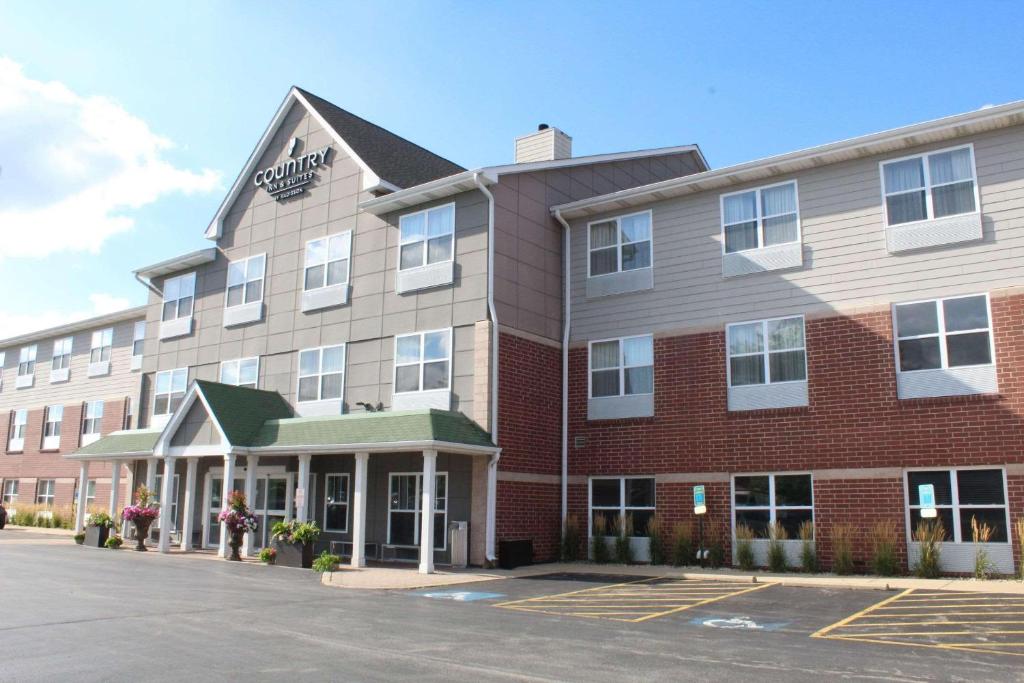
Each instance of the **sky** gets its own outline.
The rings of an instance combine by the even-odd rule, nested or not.
[[[0,0],[0,334],[1,338],[145,302],[145,291],[130,271],[209,245],[202,233],[292,84],[298,85],[468,168],[511,162],[514,138],[548,122],[573,136],[574,156],[697,143],[714,168],[1024,98],[1019,36],[1024,25],[1024,3],[898,2],[517,2],[215,2],[83,3]]]

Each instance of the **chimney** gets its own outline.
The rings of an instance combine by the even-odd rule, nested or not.
[[[538,126],[537,132],[515,138],[515,163],[523,163],[566,159],[572,157],[572,138],[562,131],[543,123]]]

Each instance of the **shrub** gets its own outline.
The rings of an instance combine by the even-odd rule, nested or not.
[[[671,542],[671,563],[675,566],[686,566],[693,563],[695,556],[692,525],[688,522],[679,522],[673,528]]]
[[[898,538],[897,526],[895,521],[890,519],[876,521],[870,530],[869,540],[871,551],[871,565],[873,573],[883,576],[891,576],[899,573],[899,565],[897,556]]]
[[[338,555],[334,555],[325,550],[318,557],[314,559],[312,567],[314,572],[321,573],[332,572],[336,570],[342,559]]]
[[[755,537],[753,530],[745,524],[741,524],[736,527],[736,552],[737,564],[741,570],[748,571],[754,569],[755,563],[753,548],[752,543]]]
[[[787,532],[780,522],[776,521],[768,525],[768,564],[770,571],[778,573],[785,572],[788,567],[784,543],[787,538]]]
[[[267,547],[262,549],[261,549],[258,556],[260,561],[266,564],[275,564],[276,560],[277,552],[274,548]]]
[[[610,562],[610,555],[606,539],[607,531],[607,521],[604,515],[598,514],[593,521],[593,536],[591,540],[591,546],[592,558],[595,563],[604,564]]]
[[[649,519],[647,527],[647,536],[649,540],[649,551],[650,563],[653,565],[660,565],[665,564],[665,541],[661,521],[656,514]]]
[[[115,534],[108,537],[105,543],[105,547],[109,549],[118,549],[123,545],[123,540],[121,536]]]
[[[705,522],[706,534],[704,542],[704,548],[707,553],[707,564],[712,568],[719,568],[725,565],[725,540],[728,536],[728,527],[719,521],[709,521]]]
[[[914,532],[914,538],[919,545],[920,556],[914,572],[921,578],[937,578],[941,573],[940,558],[941,544],[944,540],[946,535],[944,527],[940,520],[926,522],[922,521]]]
[[[982,580],[990,578],[994,566],[989,557],[984,545],[990,542],[994,531],[993,527],[984,522],[979,523],[973,515],[971,519],[972,537],[973,544],[976,544],[975,557],[975,564],[974,575],[976,579]]]
[[[854,530],[851,525],[843,523],[832,526],[833,556],[833,571],[840,575],[848,575],[854,572],[853,548]]]
[[[1015,523],[1015,531],[1020,547],[1020,555],[1018,565],[1019,568],[1018,575],[1021,580],[1024,580],[1024,517],[1020,517]]]
[[[80,545],[84,544],[85,537],[85,533],[79,532],[74,535],[74,541]]]
[[[579,558],[579,554],[581,535],[579,521],[577,516],[570,514],[566,519],[562,537],[561,552],[562,560],[566,562],[576,562]]]
[[[629,564],[633,562],[633,554],[631,540],[634,531],[633,526],[632,515],[626,513],[626,515],[618,517],[615,523],[615,557],[617,562],[621,564]]]
[[[806,520],[798,527],[798,536],[801,542],[800,562],[802,570],[809,573],[814,573],[818,571],[818,564],[815,544],[814,541],[814,524],[812,520]]]

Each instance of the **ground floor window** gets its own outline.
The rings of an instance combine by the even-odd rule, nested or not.
[[[51,479],[42,479],[37,481],[36,492],[36,504],[51,507],[54,501],[55,487],[55,480]]]
[[[993,528],[991,542],[1008,543],[1008,527],[1004,475],[1002,468],[988,469],[963,469],[916,471],[907,472],[908,504],[912,536],[922,521],[919,494],[919,485],[930,484],[934,486],[937,517],[944,527],[947,542],[972,542],[972,518]]]
[[[86,503],[87,507],[94,504],[95,500],[96,480],[88,480],[86,495]],[[78,501],[80,482],[76,480],[73,501],[76,505]]]
[[[422,502],[422,474],[412,473],[391,473],[389,477],[389,491],[388,544],[399,546],[418,546],[420,541],[420,514]],[[443,551],[446,547],[447,509],[447,473],[438,472],[435,479],[434,518],[434,549]]]
[[[590,518],[592,531],[594,521],[599,517],[603,517],[610,534],[622,523],[627,516],[631,518],[633,529],[632,535],[636,537],[646,537],[649,522],[655,513],[655,479],[651,477],[596,477],[590,479]]]
[[[7,505],[17,502],[18,495],[19,481],[12,479],[4,481],[2,493],[2,502]]]
[[[171,501],[170,502],[170,530],[174,531],[178,530],[176,525],[178,509],[179,475],[175,474],[173,476]],[[155,487],[154,498],[157,503],[161,503],[160,498],[162,494],[162,474],[157,474],[155,480]],[[159,529],[160,520],[159,518],[151,525],[154,530]]]
[[[325,480],[324,531],[344,533],[348,531],[349,483],[349,474],[327,474]]]
[[[786,474],[739,475],[733,478],[734,526],[746,525],[759,537],[767,537],[769,524],[779,522],[789,538],[797,538],[800,526],[805,522],[813,522],[813,500],[812,479],[810,474]]]

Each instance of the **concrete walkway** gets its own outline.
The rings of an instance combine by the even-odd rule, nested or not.
[[[432,574],[420,574],[414,565],[408,568],[370,567],[355,569],[342,566],[338,571],[322,574],[323,585],[341,588],[398,590],[417,589],[480,582],[508,578],[508,574],[498,574],[486,570],[478,571],[437,571]]]

